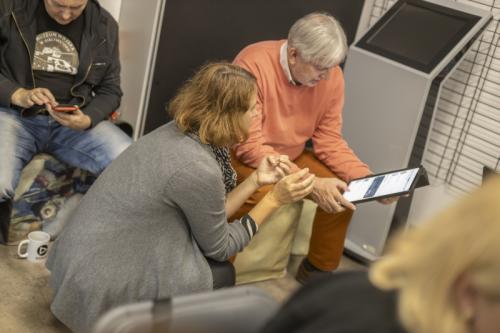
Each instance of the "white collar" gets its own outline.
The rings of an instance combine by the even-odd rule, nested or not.
[[[293,79],[288,63],[287,42],[284,42],[280,49],[280,64],[290,84],[296,85],[296,83]]]

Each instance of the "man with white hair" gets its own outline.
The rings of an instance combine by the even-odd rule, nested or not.
[[[264,156],[272,154],[287,154],[298,168],[307,168],[318,177],[311,199],[319,205],[314,220],[309,252],[299,268],[297,280],[302,283],[315,276],[337,269],[342,254],[346,232],[355,206],[341,196],[349,180],[371,174],[368,166],[361,161],[348,146],[341,133],[344,98],[344,78],[339,64],[344,60],[348,48],[344,31],[336,19],[325,13],[311,13],[301,18],[291,27],[287,40],[265,41],[246,46],[235,58],[234,63],[248,70],[256,76],[258,85],[257,115],[253,120],[248,139],[234,148],[233,162],[240,182],[250,174]],[[255,194],[236,215],[243,215],[267,193],[264,189]],[[305,150],[306,143],[311,138],[313,143],[313,151]],[[390,198],[383,203],[394,201]]]

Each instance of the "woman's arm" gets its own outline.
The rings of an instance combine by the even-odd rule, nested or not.
[[[201,250],[204,256],[219,261],[223,261],[243,250],[250,240],[248,233],[242,223],[228,223],[225,208],[225,190],[223,181],[220,175],[220,170],[214,161],[202,159],[198,161],[190,161],[170,177],[165,187],[165,202],[179,209],[179,218],[185,221],[187,228]]]
[[[305,168],[283,178],[275,185],[271,191],[267,193],[264,197],[248,214],[258,226],[262,224],[276,209],[285,204],[291,203],[300,200],[310,194],[314,186],[315,177],[313,174],[309,174],[309,169]]]
[[[288,174],[292,164],[286,155],[276,155],[274,156],[266,156],[260,163],[257,169],[232,191],[228,194],[225,206],[226,208],[226,213],[228,217],[233,215],[256,190],[262,186],[275,183]]]
[[[227,199],[225,205],[226,215],[229,217],[233,215],[243,204],[260,186],[257,182],[257,175],[255,171],[227,195]]]
[[[184,217],[195,240],[205,256],[215,260],[222,261],[242,250],[248,243],[254,233],[248,231],[248,223],[260,224],[276,209],[283,204],[298,200],[310,193],[314,184],[314,175],[302,179],[309,171],[305,169],[281,179],[274,187],[248,215],[252,219],[243,219],[238,223],[227,223],[227,219],[224,198],[224,185],[220,176],[219,168],[209,167],[205,161],[191,162],[180,170],[169,180],[165,190],[165,202],[171,201],[181,210],[179,217]]]
[[[285,177],[276,184],[271,191],[266,194],[248,214],[242,217],[239,221],[244,227],[247,232],[251,240],[256,233],[260,225],[277,209],[283,205],[297,201],[308,195],[313,190],[315,177],[312,173],[308,175],[308,168],[298,171],[291,175]],[[252,190],[258,188],[258,177],[256,171],[242,183],[238,194],[241,194],[241,199],[245,200],[243,193],[253,193]],[[235,206],[236,210],[239,206]]]

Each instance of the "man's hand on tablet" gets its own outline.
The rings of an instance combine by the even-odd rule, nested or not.
[[[347,208],[352,210],[356,210],[356,206],[343,197],[342,193],[347,190],[348,187],[346,183],[339,179],[335,178],[317,178],[316,181],[315,186],[311,195],[313,201],[317,203],[323,210],[329,213],[336,213],[344,211],[346,207]]]

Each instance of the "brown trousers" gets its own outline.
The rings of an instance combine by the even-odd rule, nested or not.
[[[344,246],[344,242],[348,226],[354,212],[350,210],[335,214],[327,213],[318,206],[313,224],[309,250],[307,257],[310,262],[317,268],[326,271],[330,271],[337,268],[341,259]],[[293,162],[300,168],[308,167],[310,172],[314,174],[318,177],[338,177],[334,174],[321,162],[316,158],[312,152],[305,151]],[[264,196],[273,186],[268,185],[261,188],[251,196],[239,210],[235,214],[232,218],[239,218],[249,212]],[[255,169],[247,166],[238,161],[233,154],[232,159],[232,164],[238,175],[238,184],[248,177]]]

